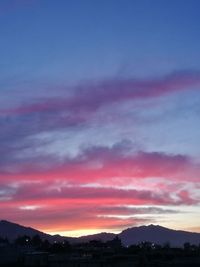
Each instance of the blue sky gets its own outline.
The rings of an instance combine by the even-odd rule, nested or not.
[[[198,51],[200,44],[199,30],[200,20],[198,12],[200,6],[199,1],[116,1],[65,1],[60,0],[56,3],[50,0],[34,1],[12,1],[1,1],[0,27],[1,37],[0,50],[1,62],[0,67],[3,78],[11,79],[20,78],[24,81],[24,75],[29,81],[36,80],[40,82],[49,82],[62,80],[75,82],[86,79],[110,77],[119,75],[144,76],[164,74],[178,69],[194,69],[199,68],[200,60]]]
[[[155,223],[170,227],[200,231],[198,214],[200,199],[200,152],[199,148],[200,124],[200,36],[199,1],[161,0],[142,1],[114,0],[101,1],[27,0],[0,0],[0,152],[2,156],[0,162],[0,211],[8,219],[36,227],[44,231],[76,235],[91,233],[99,231],[112,231],[117,232],[124,228],[142,224]],[[108,210],[114,214],[112,218],[107,215]],[[41,219],[40,212],[45,215]],[[191,216],[187,215],[190,210]]]

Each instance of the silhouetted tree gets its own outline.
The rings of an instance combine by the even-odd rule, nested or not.
[[[105,244],[100,240],[92,240],[90,241],[89,242],[89,246],[93,247],[97,247],[100,248],[105,246]]]
[[[164,243],[163,247],[165,250],[169,250],[171,247],[171,246],[169,242],[165,242],[167,243]]]
[[[139,245],[142,250],[149,251],[152,249],[152,243],[147,241],[143,242],[142,241]]]
[[[41,249],[47,251],[49,250],[51,246],[50,242],[46,239],[42,242],[41,247]]]
[[[186,251],[190,251],[191,247],[191,244],[189,242],[185,242],[184,245],[184,250]]]
[[[65,251],[65,252],[69,252],[73,249],[72,248],[69,242],[67,241],[69,240],[65,240],[64,242],[63,240],[63,247]]]
[[[117,235],[113,240],[107,241],[106,244],[110,247],[115,248],[113,249],[118,249],[122,248],[122,245],[121,240]]]
[[[15,244],[22,246],[27,246],[31,244],[31,238],[29,236],[25,235],[23,236],[19,236],[17,239],[16,237]]]
[[[39,235],[34,235],[36,236],[33,236],[31,240],[31,244],[35,247],[40,247],[42,243],[42,241]]]

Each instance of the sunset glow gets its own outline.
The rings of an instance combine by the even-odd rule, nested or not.
[[[200,232],[200,74],[199,1],[151,1],[152,5],[147,1],[63,1],[38,1],[0,1],[0,30],[1,34],[0,51],[0,155],[0,218],[36,228],[47,233],[71,236],[78,236],[103,232],[117,233],[126,228],[140,225],[157,224],[175,229],[181,229]]]

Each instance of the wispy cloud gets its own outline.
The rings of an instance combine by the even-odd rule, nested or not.
[[[109,141],[104,145],[93,145],[86,143],[83,137],[82,144],[75,155],[71,156],[65,154],[61,157],[51,151],[41,152],[48,139],[39,139],[35,138],[42,133],[47,133],[63,131],[69,131],[73,134],[93,126],[101,131],[101,127],[108,122],[104,118],[98,121],[98,112],[111,110],[114,114],[122,104],[139,101],[143,102],[175,94],[179,92],[194,90],[199,91],[200,81],[200,72],[180,72],[163,77],[149,80],[123,79],[109,80],[97,82],[90,82],[71,88],[60,97],[59,92],[52,97],[47,94],[40,98],[36,98],[12,107],[8,102],[7,107],[0,110],[0,169],[0,191],[1,211],[10,219],[16,217],[24,222],[30,220],[48,224],[55,225],[62,221],[59,227],[63,227],[66,219],[69,228],[74,229],[81,227],[111,228],[115,229],[151,221],[150,217],[146,217],[145,213],[162,215],[170,211],[167,206],[193,205],[197,205],[199,201],[191,189],[185,186],[190,183],[194,186],[198,186],[200,171],[199,163],[189,156],[176,153],[169,153],[141,148],[128,140],[124,141],[122,135],[119,141],[110,145]],[[158,207],[153,207],[146,209],[139,208],[142,205],[166,206],[163,210]],[[81,211],[77,207],[81,202],[83,206]],[[138,214],[145,215],[141,219],[137,218]],[[138,208],[130,208],[129,205],[137,205]],[[38,210],[45,214],[45,220]],[[118,127],[122,127],[120,123],[120,119],[116,117],[119,121]],[[61,148],[67,150],[67,144]],[[150,185],[152,178],[155,185]],[[29,214],[25,219],[24,214]],[[48,222],[51,217],[52,223]],[[109,213],[112,217],[108,218]],[[149,185],[145,187],[145,183]]]
[[[0,110],[1,114],[15,115],[36,113],[38,114],[48,112],[61,112],[65,111],[73,115],[83,113],[93,112],[98,109],[106,105],[113,103],[119,103],[128,100],[145,99],[158,97],[179,91],[188,90],[200,85],[200,72],[177,72],[161,78],[145,80],[129,79],[119,80],[121,79],[112,80],[108,80],[97,82],[90,82],[71,88],[72,94],[73,95],[60,98],[58,97],[51,98],[47,97],[33,103],[26,104],[12,109],[4,110]]]

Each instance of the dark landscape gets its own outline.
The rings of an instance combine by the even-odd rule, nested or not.
[[[55,267],[59,266],[74,267],[111,267],[117,266],[121,267],[125,266],[129,267],[149,267],[165,267],[169,266],[197,267],[200,263],[200,234],[169,229],[156,225],[143,226],[130,228],[123,231],[117,235],[110,233],[103,233],[75,238],[56,235],[49,235],[32,228],[19,225],[8,221],[2,220],[0,223],[0,266],[10,267],[27,266],[50,266]]]
[[[200,267],[200,0],[0,0],[0,267]]]

